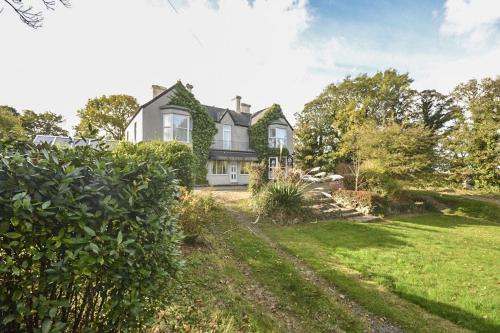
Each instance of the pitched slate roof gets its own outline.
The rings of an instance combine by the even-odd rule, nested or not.
[[[235,125],[247,127],[251,125],[251,121],[252,115],[249,113],[240,113],[233,110],[227,109],[211,106],[203,105],[206,109],[209,114],[215,122],[220,122],[226,113],[230,115]]]

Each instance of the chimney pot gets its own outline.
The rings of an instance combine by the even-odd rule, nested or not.
[[[241,96],[237,96],[235,97],[236,101],[236,112],[241,112]]]
[[[153,98],[157,97],[159,95],[168,89],[162,86],[156,85],[152,85],[153,94]]]
[[[241,103],[241,112],[244,113],[250,113],[250,111],[251,105],[245,103]]]

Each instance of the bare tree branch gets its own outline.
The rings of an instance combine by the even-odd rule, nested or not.
[[[9,6],[17,13],[21,20],[23,22],[33,29],[41,28],[43,21],[43,15],[42,11],[36,10],[31,6],[25,6],[22,0],[2,0]],[[55,10],[56,0],[42,0],[43,3],[46,9],[51,10]],[[57,1],[66,7],[70,7],[70,0],[59,0]],[[0,13],[4,12],[2,7],[2,9],[0,9]]]

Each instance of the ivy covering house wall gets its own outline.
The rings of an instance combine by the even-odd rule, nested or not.
[[[208,162],[210,146],[217,131],[215,123],[206,110],[190,91],[187,90],[180,80],[175,85],[175,93],[169,103],[173,105],[181,106],[190,109],[193,123],[192,134],[192,141],[194,158],[193,165],[193,176],[196,184],[207,184],[207,168],[206,166]]]
[[[250,143],[250,147],[256,151],[259,161],[263,161],[268,165],[268,158],[272,156],[288,156],[289,152],[287,148],[283,147],[280,152],[280,148],[270,148],[268,141],[268,129],[270,124],[281,118],[285,117],[279,104],[273,104],[265,113],[255,124],[251,125],[248,131]]]

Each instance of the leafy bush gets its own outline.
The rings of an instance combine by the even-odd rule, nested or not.
[[[180,266],[179,253],[180,234],[171,213],[174,207],[177,184],[172,171],[164,168],[162,161],[147,156],[143,161],[124,155],[90,147],[62,148],[44,145],[19,144],[0,142],[0,286],[0,332],[82,332],[139,331],[151,322],[159,306],[163,305],[173,280]]]
[[[125,142],[121,142],[115,149],[116,154],[120,155],[124,155],[138,162],[152,159],[158,161],[165,167],[171,167],[180,181],[180,185],[190,188],[193,186],[192,166],[193,160],[193,154],[191,148],[187,145],[183,143],[175,141],[164,142],[158,141],[151,141],[149,142],[143,142],[136,144]]]
[[[248,180],[249,182],[248,187],[252,194],[255,195],[266,185],[268,181],[267,172],[267,167],[265,161],[260,163],[255,163],[251,164],[249,174]]]
[[[218,218],[218,214],[221,212],[221,208],[211,193],[192,193],[194,192],[183,191],[181,197],[180,203],[177,209],[178,219],[188,242],[194,242],[198,236],[200,236],[209,223],[213,222]]]
[[[268,184],[258,193],[254,199],[253,204],[254,210],[261,216],[267,216],[272,218],[281,223],[288,223],[293,219],[301,217],[305,210],[305,201],[304,197],[305,187],[299,183],[296,183],[288,181],[276,181]]]

